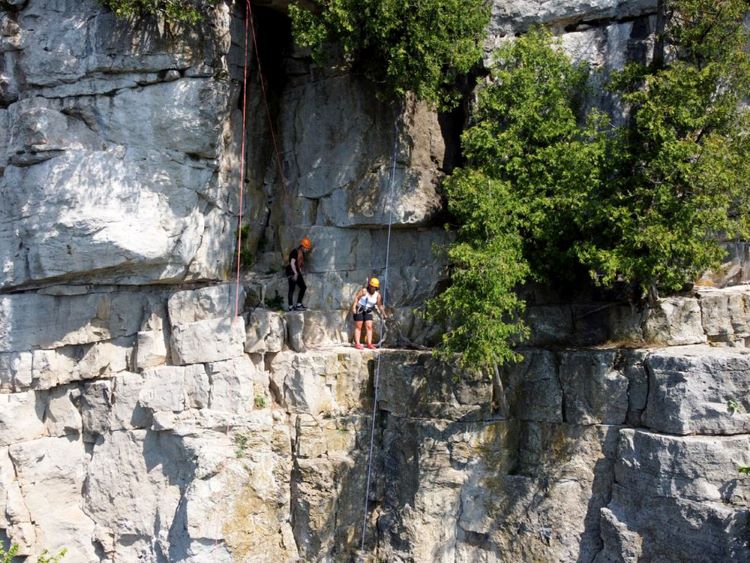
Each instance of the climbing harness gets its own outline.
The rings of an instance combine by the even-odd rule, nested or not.
[[[367,461],[367,472],[364,505],[364,511],[360,547],[360,553],[364,550],[367,527],[369,496],[370,492],[372,469],[372,461],[374,445],[375,425],[377,410],[379,387],[379,378],[382,354],[378,354],[374,374],[374,389],[373,406],[371,419],[370,440]],[[389,216],[384,274],[384,285],[382,295],[382,303],[385,308],[388,285],[388,272],[393,216],[393,194],[395,182],[396,160],[399,138],[399,111],[394,124],[394,139],[391,163],[389,194],[387,204]],[[381,335],[385,330],[385,318],[381,318]]]
[[[366,314],[372,313],[376,308],[378,297],[378,292],[372,293],[367,292],[358,300],[356,313],[361,314],[363,313]]]

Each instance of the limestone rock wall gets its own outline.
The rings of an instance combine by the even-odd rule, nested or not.
[[[12,289],[52,282],[139,284],[222,279],[231,265],[225,247],[230,246],[236,201],[225,178],[233,166],[232,103],[237,91],[226,78],[231,43],[229,6],[223,5],[200,31],[187,35],[145,24],[134,34],[131,22],[119,21],[92,1],[31,0],[11,3],[0,10],[0,92],[1,133],[0,180],[0,258],[2,266],[1,288]]]
[[[444,275],[431,249],[449,240],[441,225],[440,176],[455,163],[458,122],[411,101],[397,108],[381,103],[368,84],[342,68],[319,70],[289,44],[284,2],[258,3],[259,44],[270,105],[264,103],[257,61],[250,62],[245,251],[254,257],[239,288],[227,281],[233,268],[237,219],[243,31],[241,6],[227,0],[196,30],[167,29],[154,22],[120,22],[92,0],[0,0],[0,541],[17,543],[24,557],[67,546],[69,562],[243,561],[520,561],[747,560],[748,478],[736,472],[748,459],[749,289],[704,289],[692,297],[666,299],[645,312],[611,304],[534,305],[528,312],[535,336],[522,364],[505,369],[499,382],[434,361],[429,352],[394,348],[433,343],[437,330],[414,313]],[[606,70],[649,53],[655,1],[495,1],[486,52],[535,22],[553,26],[569,52]],[[380,336],[395,349],[364,353],[352,350],[346,309],[355,290],[371,275],[384,276],[388,251],[387,301],[397,320]],[[287,291],[281,269],[286,255],[304,234],[316,245],[308,261],[308,312],[283,314],[269,306]],[[705,282],[720,286],[747,280],[747,247],[735,245],[731,264]],[[365,499],[367,450],[372,436],[375,446],[371,498]],[[358,546],[367,502],[366,551]],[[280,167],[272,147],[271,123],[280,152]],[[376,373],[379,401],[373,405]]]
[[[386,561],[558,561],[749,560],[747,495],[750,479],[737,471],[750,460],[749,410],[750,360],[742,331],[716,330],[715,318],[748,319],[745,307],[738,302],[748,297],[747,288],[702,292],[697,299],[666,299],[637,322],[617,317],[602,323],[614,333],[623,326],[644,326],[651,344],[625,348],[602,333],[575,347],[561,329],[557,344],[525,349],[523,362],[502,371],[502,394],[485,375],[460,373],[424,352],[384,351],[381,356],[356,353],[347,348],[275,355],[269,367],[288,413],[295,419],[292,515],[300,554],[305,561],[342,561],[358,555]],[[376,371],[379,377],[373,481],[365,553],[359,553],[369,431],[366,414]],[[678,342],[661,319],[678,309],[690,318]]]
[[[738,473],[737,466],[750,464],[750,357],[745,346],[749,289],[707,290],[694,299],[666,300],[637,323],[614,316],[608,327],[642,326],[660,346],[624,349],[591,336],[587,346],[570,347],[562,330],[557,345],[526,349],[523,362],[502,372],[502,395],[491,380],[435,361],[429,352],[389,350],[362,353],[349,347],[319,347],[300,354],[292,349],[296,313],[283,316],[259,309],[244,317],[233,318],[234,286],[230,284],[193,289],[87,293],[34,296],[39,302],[31,308],[28,294],[5,295],[2,312],[26,308],[26,330],[4,344],[0,357],[0,475],[0,527],[27,554],[65,545],[73,561],[342,561],[359,555],[392,561],[653,560],[676,554],[683,560],[747,560],[749,478]],[[365,552],[359,552],[375,373],[379,378],[373,474]],[[677,339],[663,319],[679,310],[685,328]],[[77,331],[48,319],[75,318]]]

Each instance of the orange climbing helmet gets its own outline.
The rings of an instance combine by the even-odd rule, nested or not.
[[[379,278],[373,277],[369,279],[368,285],[374,288],[378,288],[380,287],[380,283],[378,279]]]
[[[301,247],[306,250],[310,250],[312,248],[312,244],[309,238],[305,237],[301,240],[300,245]]]

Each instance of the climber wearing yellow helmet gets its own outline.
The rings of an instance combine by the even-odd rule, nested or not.
[[[291,251],[289,257],[289,263],[286,267],[286,273],[288,281],[288,311],[299,310],[305,310],[306,308],[302,303],[303,298],[306,290],[306,286],[302,274],[304,266],[304,260],[305,254],[311,250],[312,246],[310,239],[306,237],[300,241],[300,245]],[[299,291],[296,304],[294,304],[294,289],[299,286]]]
[[[360,289],[355,296],[354,302],[352,306],[352,311],[355,323],[355,329],[354,334],[355,346],[358,350],[363,348],[360,342],[362,326],[365,323],[366,333],[366,344],[368,348],[373,349],[376,347],[372,342],[372,331],[373,311],[377,308],[384,319],[386,316],[379,289],[381,284],[377,278],[373,277],[367,281],[367,286]]]

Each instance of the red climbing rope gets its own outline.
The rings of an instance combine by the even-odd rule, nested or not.
[[[247,124],[246,115],[248,94],[247,90],[248,78],[248,64],[249,60],[248,51],[249,46],[248,35],[250,19],[250,0],[246,0],[245,21],[244,65],[243,72],[242,130],[240,164],[240,181],[239,208],[237,232],[236,280],[235,297],[235,317],[239,315],[240,273],[241,264],[242,226],[244,199],[246,137]]]

